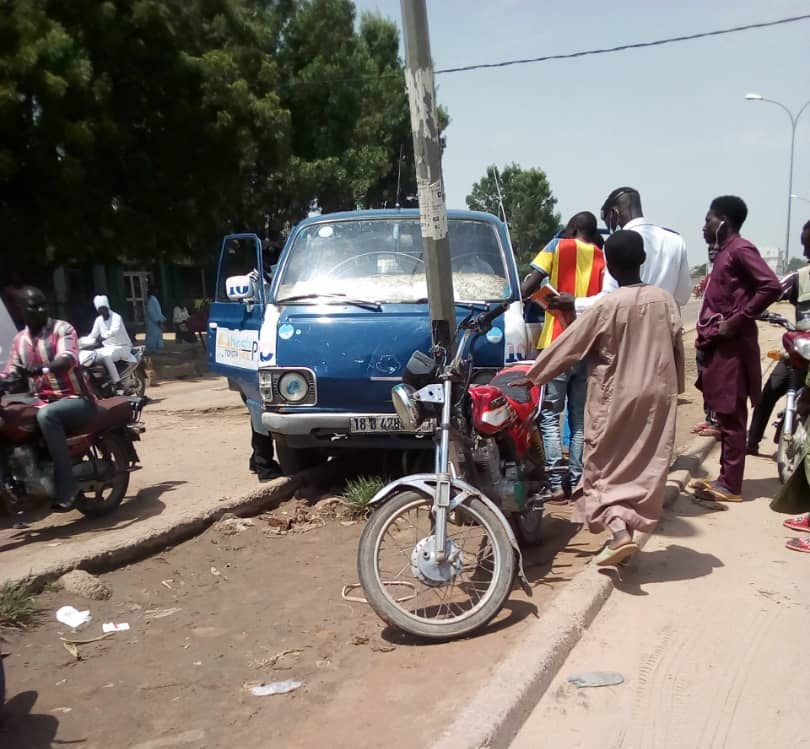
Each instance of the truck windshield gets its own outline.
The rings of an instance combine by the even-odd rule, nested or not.
[[[340,295],[379,302],[408,303],[423,301],[427,298],[427,285],[419,219],[381,218],[320,222],[307,227],[299,232],[283,265],[276,293],[277,299],[317,294],[331,295],[337,304]],[[483,221],[451,219],[448,224],[454,294],[458,301],[501,301],[509,298],[511,291],[502,248],[495,227]]]

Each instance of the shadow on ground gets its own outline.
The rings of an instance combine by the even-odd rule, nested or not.
[[[165,508],[165,504],[161,499],[162,495],[187,482],[181,481],[166,481],[139,491],[137,495],[124,501],[117,510],[107,516],[95,518],[86,517],[77,513],[66,517],[66,522],[38,527],[33,524],[45,520],[49,514],[49,509],[45,506],[35,514],[27,513],[14,517],[13,521],[21,521],[31,526],[15,530],[5,541],[0,543],[0,552],[12,550],[26,544],[38,542],[50,542],[69,539],[78,534],[125,528],[147,519],[161,514]],[[7,528],[12,524],[6,520],[3,525]]]
[[[57,742],[59,746],[84,743],[80,740],[75,742],[55,741],[59,725],[58,719],[52,715],[34,713],[33,709],[38,698],[38,693],[34,691],[27,691],[18,694],[6,702],[0,721],[0,745],[8,747],[26,747],[26,749],[50,749]]]

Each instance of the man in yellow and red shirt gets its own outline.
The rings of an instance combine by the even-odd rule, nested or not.
[[[53,462],[55,493],[54,510],[67,511],[72,509],[79,486],[72,472],[72,464],[67,445],[67,432],[82,428],[91,422],[96,410],[95,400],[90,394],[84,373],[78,366],[78,341],[75,329],[67,322],[50,318],[45,295],[38,289],[28,286],[22,288],[19,294],[25,326],[14,338],[4,376],[16,371],[23,373],[32,381],[34,393],[38,401],[37,421]]]
[[[605,269],[604,253],[597,244],[599,238],[596,216],[586,211],[575,214],[569,221],[561,237],[553,239],[532,261],[533,272],[525,281],[522,288],[523,295],[547,281],[558,291],[578,298],[596,295],[601,291]],[[569,424],[571,436],[569,448],[568,482],[571,489],[578,484],[582,476],[582,457],[584,438],[584,416],[586,392],[587,370],[585,363],[581,361],[570,370],[548,383],[546,387],[546,398],[549,405],[542,408],[540,420],[545,452],[546,468],[558,467],[562,462],[562,441],[560,431],[560,417],[567,403]],[[564,331],[565,324],[560,316],[547,312],[542,331],[535,347],[543,350]],[[552,501],[564,500],[563,479],[557,474],[549,474],[549,483],[552,493]]]

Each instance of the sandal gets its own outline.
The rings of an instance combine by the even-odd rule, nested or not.
[[[699,433],[705,429],[709,428],[709,427],[713,426],[711,422],[705,421],[694,426],[691,431],[694,433]]]
[[[712,437],[718,440],[721,436],[721,432],[719,428],[713,425],[710,425],[703,429],[698,432],[698,436],[708,437]]]
[[[742,502],[742,496],[734,493],[729,490],[717,481],[712,481],[707,486],[695,487],[695,496],[701,499],[719,502]]]
[[[697,479],[692,481],[689,485],[690,488],[695,489],[699,489],[710,488],[712,482],[708,480],[704,479]]]
[[[616,548],[611,548],[609,544],[596,556],[595,560],[596,566],[615,566],[637,553],[639,551],[639,547],[635,542],[631,541]]]
[[[805,514],[792,518],[787,519],[783,522],[783,526],[789,529],[801,532],[810,532],[810,513],[805,513]]]
[[[810,553],[810,538],[806,537],[801,538],[793,538],[786,541],[785,546],[789,549],[801,552]]]

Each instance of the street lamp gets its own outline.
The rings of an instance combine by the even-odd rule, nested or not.
[[[791,194],[791,198],[795,200],[800,200],[802,201],[810,204],[810,199],[804,197],[797,194]]]
[[[787,209],[787,223],[785,247],[785,263],[787,264],[789,257],[790,225],[791,221],[791,208],[793,196],[792,186],[793,178],[793,169],[796,129],[798,121],[804,111],[810,104],[810,99],[806,102],[795,115],[791,111],[788,107],[777,101],[766,98],[757,93],[747,93],[744,98],[748,101],[758,101],[771,103],[776,105],[782,109],[789,117],[791,124],[791,137],[789,171],[789,179]]]

